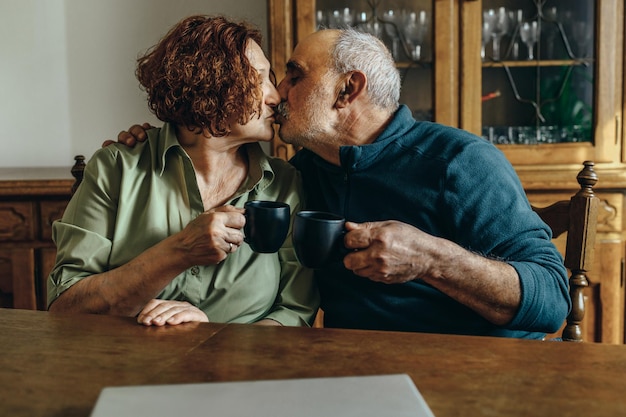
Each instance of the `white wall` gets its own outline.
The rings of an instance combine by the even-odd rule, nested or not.
[[[74,154],[83,154],[89,158],[105,139],[114,139],[119,131],[126,129],[132,124],[147,121],[160,124],[148,110],[144,93],[139,88],[134,75],[136,57],[156,43],[179,19],[194,13],[221,14],[237,19],[245,19],[257,25],[267,38],[267,7],[265,1],[251,0],[0,0],[0,167],[39,166],[71,166]]]

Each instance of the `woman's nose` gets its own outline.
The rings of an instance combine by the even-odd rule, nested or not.
[[[287,92],[288,90],[287,85],[286,78],[283,78],[277,87],[278,92],[281,98],[281,99],[286,100],[287,96]]]
[[[273,106],[277,105],[281,100],[279,93],[276,87],[272,84],[270,84],[270,86],[267,91],[265,97],[265,101],[267,105]]]

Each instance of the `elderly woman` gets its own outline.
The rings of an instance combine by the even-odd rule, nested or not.
[[[138,62],[137,77],[147,93],[150,108],[164,124],[163,128],[148,130],[148,140],[131,149],[121,145],[111,145],[97,151],[86,166],[83,181],[60,220],[53,225],[53,234],[58,250],[56,264],[48,280],[48,303],[50,311],[96,313],[135,316],[145,325],[177,324],[192,321],[234,322],[276,325],[310,325],[318,305],[318,295],[310,272],[298,264],[292,247],[290,233],[279,252],[271,254],[254,253],[243,240],[244,204],[250,200],[273,200],[289,203],[293,214],[300,208],[302,196],[300,175],[287,162],[265,156],[258,141],[270,141],[273,136],[274,108],[280,100],[269,64],[260,46],[261,36],[259,30],[219,17],[193,16],[180,22]]]

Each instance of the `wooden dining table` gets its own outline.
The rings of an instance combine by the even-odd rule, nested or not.
[[[237,324],[189,323],[176,326],[148,327],[137,324],[133,318],[112,316],[55,314],[42,311],[0,309],[0,416],[23,417],[47,416],[56,417],[89,416],[103,387],[142,385],[396,374],[408,374],[436,417],[459,416],[626,416],[626,346],[605,344],[552,342],[469,336],[317,328],[271,327]]]

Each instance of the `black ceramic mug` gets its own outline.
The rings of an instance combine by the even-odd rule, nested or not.
[[[289,231],[290,219],[290,207],[287,203],[272,201],[254,200],[246,202],[244,206],[246,221],[244,228],[244,232],[245,236],[244,241],[249,244],[252,250],[258,253],[275,253],[283,244]]]
[[[321,268],[340,260],[347,253],[343,243],[343,238],[345,234],[345,219],[338,215],[326,212],[316,211],[301,211],[296,214],[293,227],[293,243],[297,258],[302,265],[311,268]]]

